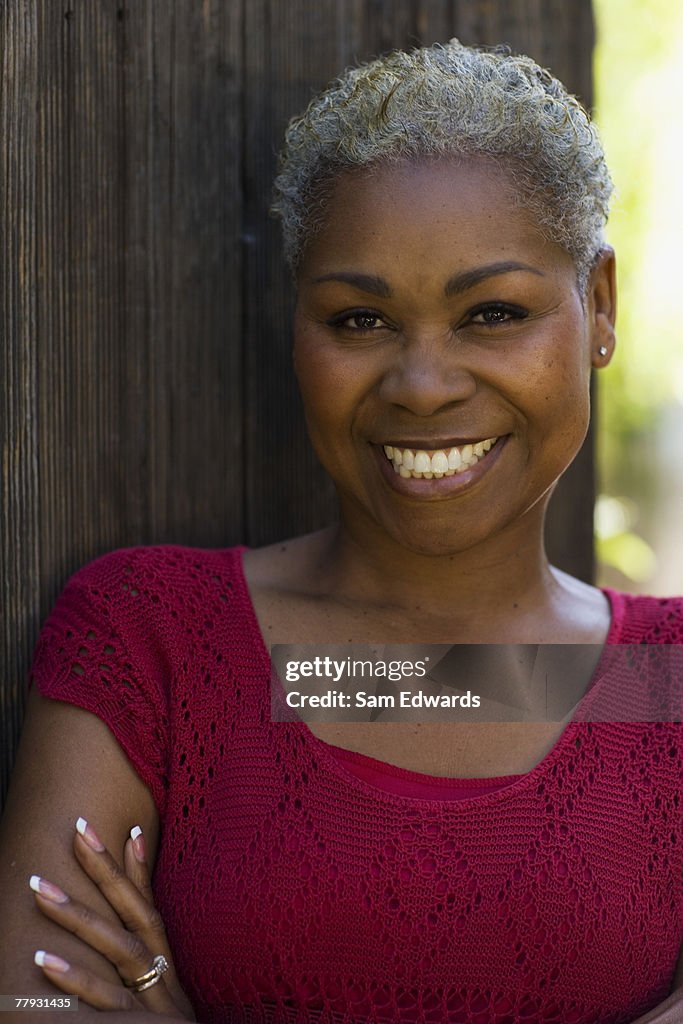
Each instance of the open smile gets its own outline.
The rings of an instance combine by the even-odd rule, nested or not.
[[[505,434],[457,444],[447,444],[437,449],[407,445],[405,441],[397,444],[373,445],[380,472],[391,489],[407,497],[429,500],[439,500],[468,489],[491,470],[504,450],[510,435]]]
[[[476,465],[480,460],[484,459],[498,440],[498,437],[490,437],[479,441],[468,442],[458,446],[451,446],[435,449],[431,449],[393,445],[384,445],[383,449],[386,457],[392,464],[395,472],[405,479],[427,479],[447,477],[462,473]]]

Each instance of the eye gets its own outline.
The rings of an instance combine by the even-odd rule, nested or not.
[[[327,322],[329,326],[340,328],[356,334],[369,333],[391,326],[372,310],[361,310],[346,311],[334,317]]]
[[[524,308],[504,303],[487,303],[476,308],[470,312],[467,323],[492,327],[506,324],[528,317],[528,312]]]

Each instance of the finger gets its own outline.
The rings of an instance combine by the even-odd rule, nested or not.
[[[124,866],[127,876],[150,905],[154,907],[154,899],[144,836],[140,826],[134,826],[131,830],[129,839],[124,846]],[[172,960],[169,960],[169,969],[164,975],[164,981],[176,1004],[186,1017],[194,1020],[194,1011],[181,986],[174,967]],[[149,949],[153,940],[153,936],[140,932]]]
[[[158,942],[158,926],[160,925],[164,942],[167,942],[164,925],[155,907],[150,875],[146,855],[146,847],[142,829],[136,825],[131,831],[130,836],[124,847],[124,862],[125,876],[134,886],[147,905],[153,912],[150,917],[138,920],[133,923],[138,935],[144,940],[151,950]],[[171,963],[170,955],[166,958]]]
[[[47,880],[33,875],[30,883],[36,897],[36,904],[44,915],[100,953],[115,966],[125,983],[138,979],[149,971],[153,957],[139,937],[103,917],[85,905],[71,898],[58,887]],[[158,1013],[176,1014],[178,1007],[162,979],[138,995],[139,1005]]]
[[[124,847],[124,866],[126,874],[149,904],[154,906],[154,899],[144,836],[140,826],[134,826]],[[164,975],[165,984],[176,1004],[186,1017],[194,1020],[194,1011],[181,986],[172,961],[169,959],[169,969]],[[141,936],[150,949],[153,937],[142,932]]]
[[[131,829],[130,836],[124,847],[124,866],[126,875],[149,904],[154,905],[154,899],[151,882],[151,878],[147,859],[146,842],[141,827],[137,825]]]
[[[153,956],[160,954],[172,965],[172,957],[161,916],[151,902],[144,897],[103,845],[90,825],[79,817],[77,824],[77,833],[74,838],[74,852],[82,868],[98,887],[121,920],[126,930],[136,935],[148,948]]]
[[[144,842],[140,843],[141,831],[134,841],[136,845],[134,875],[141,888],[129,879],[101,842],[92,828],[83,818],[78,818],[77,833],[74,838],[74,852],[84,870],[100,889],[127,929],[141,940],[150,952],[147,970],[154,956],[163,955],[168,963],[168,970],[164,976],[165,985],[175,1002],[178,1009],[187,1017],[194,1019],[192,1007],[184,993],[177,976],[162,917],[154,905]],[[139,974],[131,976],[122,975],[125,981],[133,980]],[[141,851],[146,859],[144,863],[138,860]],[[125,846],[132,845],[129,839]],[[124,848],[124,863],[127,854]]]
[[[70,964],[62,958],[46,951],[40,950],[35,952],[34,961],[41,969],[46,978],[60,990],[70,995],[74,995],[96,1009],[108,1011],[129,1011],[146,1009],[143,1003],[132,992],[121,985],[115,985],[82,968]]]

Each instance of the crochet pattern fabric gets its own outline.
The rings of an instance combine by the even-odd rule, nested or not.
[[[668,996],[683,935],[682,727],[673,723],[571,721],[550,753],[528,774],[492,780],[442,780],[385,766],[361,755],[347,756],[315,737],[306,724],[271,722],[269,662],[241,569],[241,549],[211,551],[163,546],[116,551],[81,569],[68,584],[41,634],[31,675],[43,694],[87,708],[105,721],[153,794],[163,824],[154,885],[182,982],[201,1021],[400,1022],[482,1024],[626,1024]],[[613,616],[608,643],[683,643],[683,599],[639,598],[610,593]]]

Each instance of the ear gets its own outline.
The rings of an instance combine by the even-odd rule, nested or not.
[[[615,329],[616,311],[616,262],[614,250],[609,246],[603,246],[591,271],[587,287],[587,310],[590,322],[592,364],[594,368],[602,368],[610,362],[616,343]]]

